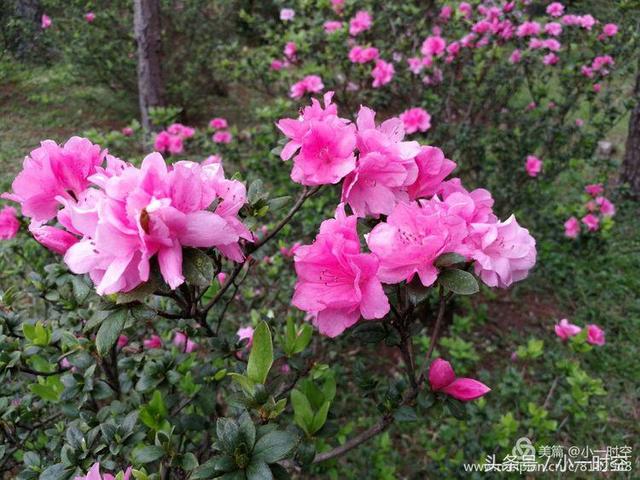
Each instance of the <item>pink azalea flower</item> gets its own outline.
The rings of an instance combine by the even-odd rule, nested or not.
[[[418,142],[403,142],[404,132],[401,121],[396,118],[389,119],[377,128],[375,124],[375,112],[367,107],[361,107],[357,117],[358,137],[357,143],[360,154],[356,169],[345,178],[342,193],[342,201],[348,203],[356,215],[360,217],[390,213],[397,201],[407,200],[406,187],[416,181],[418,171],[414,159],[420,151]]]
[[[372,85],[374,88],[378,88],[390,82],[395,74],[395,70],[393,64],[385,61],[381,59],[378,59],[375,64],[375,68],[372,70],[371,75],[374,79]]]
[[[342,11],[344,7],[345,0],[331,0],[332,9],[333,9],[336,14],[341,14]]]
[[[543,58],[543,64],[549,66],[555,65],[559,62],[559,58],[556,54],[552,53],[547,53]]]
[[[295,59],[297,51],[297,46],[295,42],[287,42],[283,50],[283,54],[284,54],[286,58],[292,61]]]
[[[579,23],[581,27],[587,30],[591,30],[593,26],[597,23],[597,21],[592,15],[588,14],[580,17]]]
[[[542,161],[534,155],[530,155],[526,157],[525,168],[528,175],[532,177],[536,177],[540,173],[542,169]]]
[[[444,5],[441,9],[439,14],[439,18],[446,21],[450,19],[453,13],[453,9],[452,7],[448,5]]]
[[[547,6],[546,11],[547,14],[554,17],[561,17],[564,12],[564,6],[562,3],[558,2],[553,2]]]
[[[582,223],[584,223],[589,231],[593,232],[598,230],[599,228],[599,221],[598,217],[590,213],[590,214],[585,215],[582,219]]]
[[[348,55],[349,60],[354,63],[358,63],[362,64],[367,63],[374,60],[379,57],[379,52],[377,48],[373,47],[366,47],[354,46],[350,51]]]
[[[415,182],[407,188],[410,200],[416,200],[420,198],[430,198],[438,192],[444,179],[456,168],[456,163],[446,158],[442,150],[436,147],[424,146],[416,158],[416,164],[418,168],[418,175]]]
[[[48,15],[44,14],[43,14],[41,18],[41,28],[43,29],[47,29],[51,27],[52,25],[52,21],[50,17]]]
[[[133,135],[134,133],[133,128],[129,127],[124,127],[121,131],[121,132],[124,136],[129,137]]]
[[[601,214],[606,217],[610,217],[615,215],[616,210],[614,204],[604,197],[600,196],[595,199],[596,204],[599,206]]]
[[[270,68],[275,71],[280,71],[285,65],[283,61],[277,59],[273,59],[270,65]]]
[[[312,321],[322,334],[334,337],[353,325],[362,317],[366,319],[381,319],[388,313],[390,306],[381,284],[377,277],[378,261],[375,255],[360,252],[360,246],[356,228],[357,216],[346,216],[343,205],[337,207],[335,219],[326,220],[321,224],[320,231],[313,244],[301,246],[296,252],[294,262],[298,277],[292,302],[296,307],[313,315]]]
[[[436,57],[441,56],[445,52],[446,46],[446,41],[442,37],[438,36],[428,36],[424,41],[421,47],[421,53],[426,56],[432,57]]]
[[[349,27],[349,32],[351,36],[356,36],[361,33],[371,28],[373,21],[371,14],[367,11],[361,10],[356,13],[354,17],[350,20]]]
[[[575,125],[578,127],[580,127],[584,126],[584,120],[580,118],[577,118],[575,121]]]
[[[224,130],[220,131],[218,131],[214,133],[212,137],[212,141],[216,143],[227,144],[231,143],[231,142],[233,138],[232,134],[228,131]]]
[[[119,335],[118,339],[117,340],[117,347],[119,348],[123,348],[127,345],[128,345],[129,340],[127,336],[123,335]]]
[[[616,35],[618,31],[618,27],[617,25],[612,23],[608,23],[603,26],[603,34],[608,37],[612,37]]]
[[[601,92],[602,88],[601,84],[597,83],[593,85],[593,88],[594,92],[599,93]]]
[[[70,247],[76,244],[78,240],[75,236],[64,230],[50,226],[42,226],[36,222],[32,222],[29,227],[29,230],[35,239],[44,246],[55,253],[64,255]]]
[[[101,475],[100,471],[100,467],[99,463],[95,463],[88,472],[86,476],[76,476],[74,480],[114,480],[115,478],[113,475],[105,473]],[[123,480],[130,480],[132,477],[132,467],[128,467],[123,474]]]
[[[285,22],[293,20],[295,16],[295,12],[293,9],[287,8],[282,8],[280,12],[280,20],[284,21]]]
[[[471,225],[477,248],[471,255],[475,262],[475,272],[482,280],[486,284],[491,287],[507,288],[514,282],[519,281],[527,277],[529,272],[536,263],[536,243],[534,238],[529,234],[528,230],[519,226],[513,214],[505,222],[478,224]]]
[[[173,154],[178,154],[182,152],[184,147],[183,144],[183,139],[178,135],[173,135],[166,131],[160,131],[156,136],[154,142],[154,149],[159,152],[167,152]]]
[[[191,340],[185,333],[179,331],[174,334],[173,343],[176,346],[185,353],[191,353],[199,348],[199,345]]]
[[[210,128],[218,130],[219,129],[224,129],[228,128],[228,123],[226,119],[221,117],[217,117],[210,120],[209,125]]]
[[[290,97],[294,99],[299,99],[307,93],[319,93],[324,89],[324,85],[320,76],[316,75],[308,75],[298,82],[291,86],[290,91]]]
[[[539,35],[541,31],[541,27],[539,23],[534,21],[527,21],[518,26],[516,32],[516,36],[520,37],[533,36]]]
[[[251,347],[253,339],[254,329],[253,327],[249,326],[245,327],[241,327],[237,332],[238,339],[239,341],[248,340],[247,344],[246,345],[247,348]]]
[[[511,54],[509,58],[510,63],[515,64],[520,62],[522,57],[521,51],[519,49],[515,49]]]
[[[556,335],[565,341],[574,336],[580,333],[582,329],[580,327],[573,324],[569,323],[567,319],[562,319],[559,323],[554,326],[554,328]]]
[[[570,217],[564,224],[565,236],[569,238],[576,238],[580,232],[580,224],[576,217]]]
[[[474,400],[483,396],[492,390],[488,387],[475,379],[456,377],[450,363],[440,358],[438,358],[431,363],[429,370],[429,380],[432,390],[443,393],[464,402]]]
[[[416,107],[407,110],[400,114],[399,118],[403,121],[405,132],[411,134],[417,132],[417,131],[424,132],[430,129],[431,125],[430,121],[431,117],[429,113],[422,108]]]
[[[469,3],[465,2],[461,2],[458,7],[459,12],[466,18],[472,17],[473,11],[472,7]]]
[[[174,123],[167,127],[167,132],[171,135],[177,136],[183,139],[187,139],[193,137],[195,133],[195,129],[184,125],[179,123]]]
[[[605,332],[601,328],[594,324],[590,324],[586,326],[587,332],[587,342],[592,345],[601,346],[605,344]]]
[[[418,74],[423,70],[424,66],[422,61],[423,60],[418,57],[407,58],[408,67],[409,65],[409,70],[413,73],[417,75]]]
[[[552,36],[557,36],[561,35],[562,31],[562,25],[559,23],[555,22],[551,22],[547,24],[546,24],[544,28],[545,33]]]
[[[88,23],[92,23],[94,21],[96,17],[95,13],[91,12],[87,12],[84,17],[85,19]]]
[[[21,204],[22,214],[36,221],[46,221],[51,219],[56,215],[61,199],[76,201],[89,184],[88,177],[95,173],[97,165],[101,164],[106,154],[106,150],[101,152],[100,147],[83,138],[77,137],[72,137],[61,147],[51,140],[46,140],[41,143],[41,147],[34,150],[24,160],[23,169],[14,180],[12,186],[12,193],[2,195],[3,198],[15,201]]]
[[[290,140],[281,152],[281,158],[288,161],[299,150],[298,154],[294,158],[294,166],[290,177],[296,182],[305,185],[335,184],[356,168],[356,161],[354,153],[356,142],[355,126],[348,121],[337,116],[337,107],[331,103],[333,92],[328,92],[324,97],[325,106],[324,110],[316,99],[312,99],[312,105],[304,109],[301,118],[295,119],[283,119],[276,123],[278,127]]]
[[[220,272],[216,277],[216,278],[218,282],[221,286],[225,284],[226,281],[228,276],[227,275],[225,272]]]
[[[153,335],[147,339],[143,340],[143,344],[144,348],[149,349],[158,349],[162,348],[163,344],[161,338],[157,335]]]
[[[604,188],[602,184],[598,183],[599,184],[592,184],[585,186],[585,192],[592,196],[592,197],[596,197],[600,195],[600,194],[604,192]]]
[[[323,25],[323,26],[325,33],[329,34],[337,31],[342,29],[343,25],[343,23],[339,21],[326,21]]]
[[[0,240],[7,240],[15,237],[19,229],[20,224],[16,216],[16,209],[12,207],[6,206],[0,211]]]

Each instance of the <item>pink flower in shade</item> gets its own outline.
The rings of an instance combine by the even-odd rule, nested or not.
[[[290,60],[294,60],[296,56],[297,50],[297,46],[295,42],[287,42],[284,47],[283,52],[286,58]]]
[[[16,209],[12,207],[6,206],[0,211],[0,240],[7,240],[15,237],[19,229],[20,224],[16,216]]]
[[[587,30],[591,30],[593,26],[597,23],[597,21],[592,15],[588,14],[580,17],[579,24],[581,27]]]
[[[160,131],[156,136],[154,142],[154,149],[159,152],[167,152],[173,154],[178,154],[182,152],[184,148],[183,139],[178,135],[173,135],[166,131]]]
[[[52,25],[52,21],[50,17],[48,15],[44,14],[43,14],[41,18],[41,28],[43,29],[47,29],[51,27]]]
[[[228,276],[227,275],[225,272],[220,272],[216,277],[216,278],[218,282],[221,286],[225,284],[226,281]]]
[[[577,118],[575,121],[575,125],[578,127],[580,127],[584,126],[584,120],[580,118]]]
[[[32,151],[29,156],[25,158],[22,170],[12,183],[12,193],[2,195],[3,198],[15,201],[21,204],[22,214],[36,221],[46,221],[52,219],[56,214],[62,200],[76,201],[89,184],[88,177],[96,172],[96,167],[101,164],[106,155],[106,150],[102,152],[99,146],[92,144],[88,139],[77,137],[71,137],[62,147],[50,140],[43,141],[40,147]]]
[[[515,64],[520,62],[522,57],[521,51],[519,49],[515,49],[511,54],[509,58],[510,63]]]
[[[220,129],[224,129],[228,128],[228,123],[226,119],[221,117],[217,117],[212,119],[209,123],[209,127],[216,130]]]
[[[52,226],[42,226],[37,223],[32,222],[29,227],[29,230],[35,239],[44,246],[55,253],[64,255],[70,247],[74,245],[78,242],[78,238],[66,231]]]
[[[585,186],[585,192],[592,196],[592,197],[596,197],[602,193],[604,192],[604,188],[602,184],[598,183],[599,184],[592,184]]]
[[[474,400],[483,396],[492,390],[482,383],[476,380],[468,378],[457,378],[449,362],[439,358],[431,363],[429,370],[429,380],[432,390],[443,393],[464,402]]]
[[[431,57],[436,57],[440,56],[445,52],[446,46],[446,42],[441,36],[433,35],[426,38],[423,43],[421,47],[421,53],[426,56]]]
[[[571,216],[564,224],[565,236],[569,238],[576,238],[580,232],[580,224],[577,218]]]
[[[251,347],[253,339],[254,329],[253,327],[249,326],[245,327],[243,327],[238,330],[236,335],[238,336],[238,341],[248,340],[247,344],[246,345],[248,348]]]
[[[174,335],[173,344],[185,353],[191,353],[199,348],[198,344],[194,342],[183,332],[178,331]]]
[[[418,168],[418,175],[415,182],[407,188],[410,200],[416,200],[420,198],[429,198],[438,193],[442,183],[447,176],[456,168],[456,163],[446,158],[442,150],[436,147],[426,146],[422,146],[420,152],[416,157],[415,161]]]
[[[562,31],[562,25],[559,23],[555,22],[551,22],[547,24],[546,24],[544,28],[545,33],[552,36],[557,36],[561,35]]]
[[[349,27],[349,32],[351,36],[356,36],[361,33],[371,28],[373,21],[371,14],[367,11],[361,10],[356,13],[354,17],[350,20]]]
[[[313,244],[301,246],[297,251],[294,259],[296,272],[298,276],[292,301],[294,306],[313,315],[312,322],[323,335],[334,337],[353,325],[362,317],[367,320],[383,318],[390,309],[389,303],[381,284],[377,277],[378,260],[374,254],[361,253],[358,235],[356,228],[357,216],[346,216],[342,203],[336,210],[335,219],[326,220],[321,224],[320,231]]]
[[[421,108],[418,107],[407,110],[400,114],[399,118],[403,122],[405,133],[411,134],[418,131],[425,132],[430,129],[431,125],[430,121],[431,117],[427,111]]]
[[[378,59],[375,64],[375,66],[370,75],[374,78],[372,85],[374,88],[378,88],[390,82],[395,74],[395,70],[393,64],[385,61],[381,59]]]
[[[603,26],[603,34],[608,37],[612,37],[616,35],[618,31],[618,27],[617,25],[612,23],[608,23]]]
[[[560,61],[559,56],[553,53],[547,53],[543,58],[543,64],[548,66],[552,66],[557,64]]]
[[[373,47],[368,47],[354,46],[350,51],[348,55],[349,60],[354,63],[358,63],[362,64],[367,63],[374,60],[379,57],[379,52],[377,48]]]
[[[148,339],[143,340],[143,344],[144,348],[149,349],[158,349],[162,348],[163,345],[162,340],[159,336],[154,334],[155,335],[151,335]]]
[[[121,131],[121,132],[124,136],[129,137],[133,135],[134,133],[133,129],[130,127],[124,127]]]
[[[507,288],[514,282],[519,281],[527,277],[529,272],[536,263],[536,243],[534,238],[529,234],[528,230],[519,226],[513,215],[506,220],[495,223],[471,224],[472,237],[477,246],[476,250],[472,252],[471,256],[475,261],[475,272],[485,284],[491,287]]]
[[[594,324],[590,324],[586,326],[587,332],[587,342],[592,345],[601,346],[605,344],[605,332],[598,326]]]
[[[294,158],[294,164],[291,175],[292,180],[303,185],[336,184],[356,167],[356,159],[354,153],[356,142],[355,126],[348,121],[337,116],[337,107],[331,103],[333,92],[328,92],[324,97],[324,110],[316,99],[312,99],[312,105],[304,109],[301,118],[295,119],[282,119],[276,124],[282,133],[290,139],[281,152],[281,159],[288,160],[294,156],[299,148],[299,152]]]
[[[596,204],[599,206],[600,212],[603,216],[608,217],[614,216],[616,211],[614,204],[604,197],[600,196],[595,199]]]
[[[280,12],[280,20],[285,21],[283,22],[291,21],[293,20],[295,16],[295,12],[293,9],[287,8],[283,8]]]
[[[84,17],[85,19],[88,23],[92,23],[94,21],[96,17],[95,13],[91,12],[87,12]]]
[[[308,75],[298,82],[291,86],[290,91],[290,97],[294,99],[299,99],[307,93],[319,93],[324,89],[324,85],[320,76],[316,75]]]
[[[406,187],[416,181],[418,171],[414,160],[420,151],[419,143],[402,141],[404,137],[404,131],[401,120],[393,118],[382,123],[378,128],[375,124],[375,112],[367,107],[361,107],[357,119],[358,134],[357,145],[360,154],[356,169],[344,179],[342,194],[342,201],[347,202],[358,216],[389,214],[397,201],[407,200]]]
[[[446,21],[450,19],[453,13],[453,9],[452,7],[448,5],[444,5],[441,9],[439,14],[439,18]]]
[[[561,319],[559,323],[554,326],[555,332],[558,337],[565,341],[574,336],[580,333],[582,329],[578,326],[570,323],[567,319]]]
[[[423,70],[424,66],[422,61],[423,60],[418,57],[407,58],[408,67],[411,72],[417,75],[418,74]]]
[[[114,480],[115,478],[113,475],[105,473],[103,474],[100,473],[100,467],[99,463],[95,463],[88,472],[86,476],[76,476],[73,480]],[[123,480],[130,480],[132,477],[132,467],[128,467],[124,473],[123,471]]]
[[[533,36],[539,35],[541,31],[541,27],[539,23],[534,21],[527,21],[518,26],[516,32],[516,36],[520,37]]]
[[[344,7],[345,0],[331,0],[332,9],[333,9],[336,14],[341,14],[342,11]]]
[[[582,218],[582,223],[584,223],[588,230],[589,231],[593,232],[598,230],[599,228],[599,218],[593,214],[589,213]]]
[[[119,335],[118,339],[117,340],[117,347],[119,348],[123,348],[127,345],[128,345],[129,340],[127,336],[123,335]]]
[[[224,130],[220,131],[218,131],[213,134],[212,139],[213,142],[223,144],[230,144],[233,138],[232,134],[228,131]]]
[[[195,129],[184,125],[179,123],[174,123],[168,126],[166,130],[170,135],[177,136],[184,140],[193,137],[195,133]]]
[[[343,25],[343,23],[339,21],[326,21],[323,25],[323,26],[325,33],[329,34],[337,31],[342,29]]]
[[[542,169],[542,161],[534,155],[529,155],[526,159],[525,165],[525,169],[528,175],[532,177],[536,177],[540,173]]]
[[[466,18],[468,18],[472,16],[473,12],[472,6],[467,2],[461,2],[458,7],[459,12]]]
[[[565,8],[563,4],[559,2],[553,2],[547,6],[546,11],[547,14],[553,17],[561,17],[564,12],[564,8]]]
[[[285,65],[284,62],[278,59],[273,59],[270,65],[270,68],[275,71],[279,71],[284,68]]]
[[[593,85],[593,89],[595,93],[600,93],[602,89],[602,88],[601,84],[597,83]]]

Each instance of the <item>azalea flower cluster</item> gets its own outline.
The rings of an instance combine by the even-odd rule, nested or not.
[[[139,168],[110,155],[87,139],[74,137],[61,146],[47,139],[25,159],[23,169],[12,183],[12,192],[2,196],[20,204],[23,215],[31,219],[29,229],[37,241],[59,254],[64,254],[64,261],[74,273],[90,275],[100,295],[130,291],[149,279],[152,259],[157,259],[161,275],[173,290],[184,282],[182,271],[182,247],[215,248],[227,258],[239,262],[244,258],[239,242],[242,238],[252,242],[253,236],[238,217],[239,210],[246,202],[246,188],[241,182],[225,178],[222,164],[213,161],[200,164],[184,160],[169,166],[159,152],[153,153],[144,158]],[[55,218],[60,226],[46,225]]]
[[[416,279],[427,288],[436,282],[439,272],[436,261],[444,253],[457,253],[474,264],[475,273],[489,286],[505,287],[526,277],[536,260],[535,240],[512,216],[501,222],[492,211],[493,200],[490,193],[482,188],[467,192],[459,178],[446,179],[456,166],[439,148],[404,140],[404,126],[400,119],[394,117],[377,125],[374,110],[361,106],[355,123],[338,116],[337,106],[332,103],[333,92],[324,95],[324,107],[315,99],[303,109],[298,119],[281,119],[276,125],[289,140],[280,153],[283,160],[293,159],[292,180],[305,186],[342,183],[342,197],[334,218],[323,221],[314,244],[296,247],[294,260],[298,279],[292,303],[297,307],[312,314],[313,322],[323,334],[334,337],[361,319],[380,319],[391,309],[382,284],[396,284]],[[370,253],[363,252],[356,226],[359,219],[366,217],[380,220],[365,237]]]
[[[581,224],[584,226],[587,232],[595,232],[599,230],[604,219],[610,218],[614,216],[616,211],[615,206],[610,200],[603,196],[604,188],[602,184],[590,184],[585,187],[585,191],[590,197],[583,206],[586,212],[579,221],[575,216],[570,217],[564,224],[565,236],[573,239],[577,238],[581,232]]]
[[[214,130],[214,134],[212,136],[212,141],[215,143],[229,144],[232,141],[233,137],[232,133],[228,129],[228,122],[225,118],[217,117],[212,119],[209,123],[209,127]]]
[[[576,336],[582,332],[582,328],[569,322],[567,319],[562,319],[559,323],[554,326],[554,330],[557,336],[564,341],[568,341],[572,337]],[[586,339],[587,343],[596,346],[601,346],[605,344],[605,332],[598,326],[594,324],[589,324],[585,327],[587,332]]]
[[[154,145],[155,150],[162,153],[179,154],[184,150],[184,141],[189,138],[193,137],[195,133],[195,129],[179,123],[175,123],[170,125],[167,129],[160,132],[155,136]]]
[[[101,474],[100,469],[100,465],[97,461],[90,469],[85,476],[78,476],[73,480],[114,480],[115,476],[111,474],[107,473]],[[132,473],[132,467],[127,467],[126,471],[122,472],[123,476],[123,480],[129,480],[133,478]]]

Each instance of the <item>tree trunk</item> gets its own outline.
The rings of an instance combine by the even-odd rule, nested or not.
[[[161,36],[160,13],[160,0],[134,0],[134,32],[138,47],[138,60],[137,64],[139,99],[141,122],[146,135],[153,129],[149,116],[149,108],[164,105],[164,88],[161,65]]]
[[[634,92],[634,96],[636,104],[630,115],[629,124],[628,135],[625,148],[625,153],[622,165],[621,177],[621,181],[629,185],[631,197],[640,198],[640,67],[639,65]]]

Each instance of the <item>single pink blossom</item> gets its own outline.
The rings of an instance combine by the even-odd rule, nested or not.
[[[279,71],[284,68],[285,64],[284,62],[278,59],[274,59],[270,64],[270,68],[275,71]]]
[[[293,20],[295,16],[295,12],[293,9],[289,8],[282,8],[280,12],[280,20],[285,21],[283,22],[291,21]]]
[[[225,272],[220,272],[216,277],[216,278],[218,282],[221,286],[225,284],[226,281],[228,276],[227,275]]]
[[[143,344],[144,348],[149,349],[158,349],[162,348],[163,344],[161,339],[158,335],[154,334],[147,339],[143,340]]]
[[[343,27],[343,23],[339,21],[326,21],[323,25],[323,26],[325,33],[329,34],[337,31],[342,29]]]
[[[123,348],[127,345],[128,345],[129,340],[127,336],[125,335],[119,335],[118,339],[117,340],[117,347],[119,348]]]
[[[592,196],[592,197],[596,197],[600,195],[600,194],[604,192],[604,188],[602,184],[598,183],[599,184],[592,184],[585,186],[585,192]]]
[[[407,58],[408,67],[409,65],[409,70],[413,73],[417,75],[418,74],[423,70],[424,66],[421,58],[417,57]]]
[[[335,13],[339,15],[341,14],[344,7],[345,0],[331,0],[332,9],[333,9]]]
[[[326,220],[321,224],[320,231],[313,244],[301,246],[296,252],[294,262],[298,277],[292,302],[296,307],[313,315],[312,321],[322,334],[335,337],[356,323],[361,317],[365,319],[376,319],[383,318],[391,308],[377,275],[378,267],[378,259],[374,254],[361,253],[356,225],[358,217],[345,215],[343,204],[339,205],[336,211],[335,219]]]
[[[593,89],[595,93],[600,93],[602,89],[602,85],[598,83],[597,83],[593,85]]]
[[[361,10],[356,13],[354,17],[350,20],[349,27],[349,32],[351,36],[356,36],[361,33],[371,28],[373,21],[371,14],[367,11]]]
[[[354,63],[358,63],[362,64],[370,62],[374,60],[379,57],[379,52],[377,48],[373,47],[368,47],[354,46],[350,51],[348,55],[349,60]]]
[[[510,63],[515,64],[520,62],[522,57],[521,51],[519,49],[515,49],[510,55],[509,59]]]
[[[286,58],[292,61],[295,60],[297,52],[297,46],[295,42],[290,41],[286,43],[283,52]]]
[[[52,226],[42,226],[37,223],[32,222],[29,227],[29,231],[38,242],[55,253],[64,255],[70,247],[74,245],[78,242],[78,238],[66,231]]]
[[[560,23],[556,22],[551,22],[547,24],[546,24],[544,28],[545,33],[552,36],[560,36],[562,32],[562,26]]]
[[[426,38],[423,43],[421,47],[421,53],[425,56],[432,57],[436,57],[440,56],[445,52],[446,46],[446,41],[440,36],[433,35]]]
[[[134,132],[133,128],[129,127],[124,127],[121,131],[121,132],[124,136],[129,137],[133,135],[134,133]]]
[[[458,7],[458,9],[462,15],[466,18],[468,18],[472,16],[473,12],[472,6],[467,2],[461,2]]]
[[[425,132],[430,129],[431,125],[430,121],[431,117],[427,111],[419,107],[415,107],[407,110],[400,114],[399,118],[403,121],[405,132],[411,134],[419,131],[421,132]]]
[[[596,204],[599,206],[600,212],[603,216],[608,217],[614,216],[616,211],[614,204],[604,197],[600,196],[595,199]]]
[[[580,118],[577,118],[575,121],[575,125],[578,127],[580,127],[584,126],[584,120]]]
[[[12,207],[6,206],[0,210],[0,240],[7,240],[15,237],[20,227],[20,223],[16,216],[16,209]]]
[[[374,88],[378,88],[390,82],[395,74],[395,70],[393,64],[385,61],[381,59],[377,59],[375,64],[375,68],[372,70],[371,75],[374,79],[372,85]]]
[[[218,143],[225,144],[230,144],[233,138],[232,133],[226,130],[222,130],[214,133],[212,137],[213,142]]]
[[[617,25],[612,23],[608,23],[603,26],[603,34],[608,37],[612,37],[616,35],[618,32],[618,27]]]
[[[441,9],[439,14],[439,18],[442,20],[446,21],[450,19],[453,13],[453,8],[449,5],[444,5]]]
[[[587,342],[592,345],[601,346],[605,344],[605,332],[598,326],[594,324],[590,324],[586,326],[587,332]]]
[[[587,30],[591,30],[593,26],[598,22],[592,15],[588,14],[580,17],[579,24],[581,27]]]
[[[253,340],[254,328],[250,326],[246,326],[248,327],[243,327],[238,330],[237,333],[238,339],[239,341],[248,340],[246,347],[249,348],[251,347]]]
[[[456,377],[450,363],[440,358],[438,358],[431,363],[428,376],[432,391],[445,393],[445,394],[464,402],[474,400],[483,396],[492,390],[488,387],[475,379]]]
[[[546,11],[547,14],[554,17],[561,17],[564,12],[564,8],[565,8],[563,4],[559,2],[553,2],[547,6]]]
[[[599,218],[591,213],[584,216],[581,221],[584,223],[588,230],[588,231],[593,232],[598,230],[599,228]]]
[[[319,93],[324,89],[324,85],[320,76],[316,75],[307,75],[300,81],[291,86],[290,91],[290,97],[294,99],[299,99],[307,93]]]
[[[84,17],[85,19],[88,23],[92,23],[94,21],[96,17],[95,13],[91,12],[87,12]]]
[[[580,327],[570,323],[567,319],[561,319],[559,323],[554,326],[554,328],[556,335],[565,341],[574,336],[580,333],[582,329]]]
[[[429,198],[438,193],[442,183],[447,176],[456,168],[456,163],[446,158],[442,150],[436,147],[426,146],[422,146],[420,152],[416,157],[415,161],[418,168],[418,175],[415,182],[407,188],[410,200],[416,200],[420,198]]]
[[[209,127],[216,130],[221,129],[227,129],[228,127],[228,123],[226,119],[221,117],[217,117],[212,119],[209,123]]]
[[[526,21],[517,27],[516,36],[520,37],[533,36],[539,35],[541,31],[541,27],[539,23],[534,21]]]
[[[580,224],[577,218],[571,216],[564,224],[565,236],[569,238],[576,238],[580,232]]]
[[[528,175],[532,177],[536,177],[540,173],[542,169],[542,161],[537,157],[533,155],[528,155],[526,159],[525,166],[526,171]]]
[[[557,64],[560,60],[559,56],[554,53],[547,53],[543,58],[543,64],[548,66],[552,66]]]
[[[51,27],[52,25],[52,21],[50,17],[48,15],[44,14],[43,14],[41,18],[41,28],[43,29],[47,29]]]
[[[198,344],[194,342],[183,332],[178,331],[174,334],[173,343],[176,346],[180,349],[185,353],[191,353],[199,348]]]

